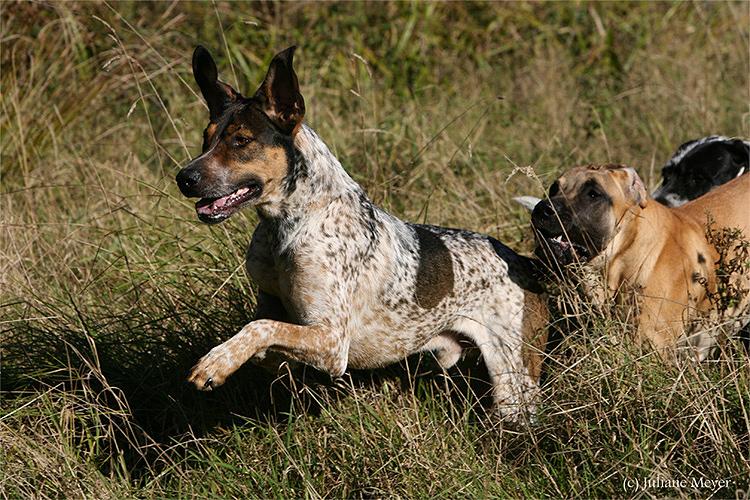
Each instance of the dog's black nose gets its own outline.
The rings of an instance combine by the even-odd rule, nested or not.
[[[185,196],[190,197],[199,196],[196,192],[196,187],[200,181],[201,177],[199,169],[189,167],[185,167],[176,175],[176,181],[180,190]]]
[[[543,200],[537,204],[532,213],[532,219],[547,219],[552,218],[555,214],[552,204],[549,200]]]

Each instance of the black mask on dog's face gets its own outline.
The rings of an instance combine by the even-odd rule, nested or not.
[[[633,169],[615,165],[601,167],[578,167],[571,170],[552,184],[547,199],[539,202],[532,213],[532,224],[537,237],[537,255],[545,261],[564,266],[576,261],[586,262],[600,254],[610,242],[616,233],[618,223],[628,211],[635,207],[645,207],[646,194],[642,183]]]

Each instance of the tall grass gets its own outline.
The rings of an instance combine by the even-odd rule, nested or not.
[[[510,200],[517,194],[541,194],[548,180],[572,164],[615,161],[634,165],[653,184],[657,167],[682,142],[708,133],[748,136],[748,8],[744,3],[450,3],[211,4],[196,3],[4,3],[0,9],[0,79],[0,492],[4,497],[243,496],[307,497],[436,496],[647,496],[732,495],[747,486],[750,472],[750,364],[742,349],[731,349],[720,361],[702,366],[670,367],[628,343],[627,327],[580,304],[572,313],[582,316],[549,359],[539,425],[524,434],[501,428],[481,412],[486,383],[480,359],[470,353],[457,369],[443,375],[427,357],[388,369],[351,374],[336,383],[309,369],[302,375],[271,375],[253,366],[243,367],[221,390],[201,395],[184,385],[185,372],[203,353],[252,318],[256,294],[243,269],[243,255],[256,219],[250,211],[212,228],[196,222],[190,202],[179,195],[172,177],[198,149],[207,112],[191,79],[189,57],[196,42],[209,46],[218,58],[222,76],[242,91],[254,91],[273,52],[295,42],[300,48],[296,62],[311,123],[374,200],[403,218],[487,232],[523,252],[532,247],[527,215]],[[628,489],[625,479],[730,479],[719,491],[701,486]]]

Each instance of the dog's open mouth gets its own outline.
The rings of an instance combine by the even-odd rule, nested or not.
[[[562,234],[552,237],[548,237],[538,232],[538,244],[536,252],[539,257],[549,262],[556,262],[558,265],[565,266],[575,262],[585,262],[589,260],[590,254],[587,248],[572,242]]]
[[[201,221],[208,223],[217,223],[226,219],[241,208],[247,203],[260,196],[262,189],[261,184],[255,182],[242,187],[226,195],[216,198],[203,198],[196,202],[195,206],[198,217]]]

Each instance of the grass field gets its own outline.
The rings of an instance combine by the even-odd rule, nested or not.
[[[633,165],[652,186],[662,162],[684,141],[713,133],[750,136],[749,8],[747,3],[252,3],[2,3],[0,32],[0,497],[388,497],[746,496],[750,485],[750,363],[743,349],[732,348],[718,361],[701,366],[671,367],[629,343],[626,328],[606,316],[589,317],[548,361],[540,423],[526,433],[504,429],[482,413],[482,363],[471,354],[445,376],[427,356],[383,370],[353,373],[335,382],[318,373],[276,376],[247,365],[213,394],[197,393],[183,383],[188,370],[203,353],[252,319],[256,292],[244,271],[242,259],[256,220],[250,209],[212,228],[197,222],[191,202],[178,194],[173,175],[199,148],[207,113],[189,69],[192,49],[197,42],[212,48],[223,78],[247,93],[255,90],[273,53],[293,43],[300,47],[295,59],[310,123],[375,201],[402,218],[486,232],[524,253],[533,247],[527,214],[510,199],[517,194],[541,195],[550,179],[571,165],[614,161]]]

